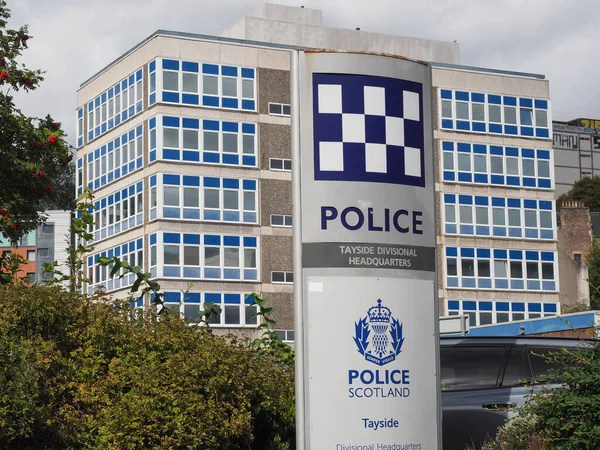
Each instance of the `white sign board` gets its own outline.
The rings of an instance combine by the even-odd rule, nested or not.
[[[296,315],[298,450],[353,450],[440,449],[440,414],[437,298],[436,293],[435,224],[430,68],[426,64],[378,55],[306,51],[295,54],[292,61],[292,95],[296,120],[293,126],[294,205],[296,218],[294,231]]]

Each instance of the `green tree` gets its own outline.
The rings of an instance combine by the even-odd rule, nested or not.
[[[559,210],[563,202],[570,201],[575,201],[582,202],[589,208],[591,212],[600,212],[600,176],[595,176],[593,177],[585,177],[575,183],[570,191],[558,197],[557,202],[557,210]]]
[[[600,245],[596,239],[592,238],[591,244],[585,256],[585,261],[588,268],[588,281],[590,293],[590,306],[592,310],[600,310]]]
[[[248,341],[231,336],[214,336],[204,327],[192,327],[168,310],[159,316],[148,311],[133,321],[130,305],[112,301],[104,296],[87,297],[68,292],[57,286],[29,286],[8,284],[0,288],[0,449],[121,449],[292,450],[294,446],[294,363],[255,349]]]
[[[44,118],[27,117],[15,106],[11,92],[22,90],[27,92],[35,90],[43,79],[41,71],[28,69],[18,61],[31,38],[26,25],[16,30],[7,28],[7,20],[11,17],[6,1],[0,0],[0,205],[0,232],[14,242],[28,232],[36,228],[44,219],[42,212],[47,205],[60,209],[71,209],[73,202],[74,190],[72,174],[70,146],[66,143],[61,125],[48,116]]]

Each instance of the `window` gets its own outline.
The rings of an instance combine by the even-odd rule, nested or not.
[[[31,262],[35,262],[36,257],[35,252],[35,250],[28,250],[27,253],[27,260]]]
[[[291,165],[291,160],[289,159],[283,159],[271,158],[270,161],[270,170],[290,171],[292,170]]]
[[[143,239],[141,238],[134,241],[126,242],[119,246],[111,248],[101,253],[87,257],[87,264],[89,277],[91,281],[87,286],[87,290],[88,294],[92,294],[96,289],[101,288],[108,292],[118,289],[130,287],[134,282],[136,278],[135,274],[130,273],[126,273],[122,270],[116,273],[114,278],[110,278],[111,266],[107,267],[101,266],[97,263],[99,257],[117,257],[134,267],[137,266],[144,269],[144,256]]]
[[[441,370],[441,381],[442,391],[452,391],[469,390],[494,387],[496,386],[502,364],[506,351],[504,347],[459,347],[441,346],[440,352]]]
[[[268,107],[269,113],[270,115],[289,116],[291,115],[291,106],[288,104],[273,103],[269,103]]]
[[[54,233],[54,224],[43,224],[42,227],[42,234],[49,235],[53,235]]]
[[[276,227],[292,227],[292,216],[290,215],[271,215],[270,218],[271,226]]]
[[[96,242],[121,233],[139,226],[143,225],[143,181],[137,183],[126,187],[106,197],[98,199],[94,204],[95,208],[95,224],[93,235]]]
[[[287,343],[294,342],[295,338],[294,330],[274,330],[274,332],[278,338]]]
[[[36,280],[36,273],[34,272],[28,272],[26,275],[26,282],[30,284],[34,284]]]
[[[502,382],[503,387],[522,385],[530,381],[531,374],[529,372],[529,363],[527,357],[527,353],[524,347],[510,347],[510,352]]]
[[[182,91],[190,93],[198,93],[198,75],[194,73],[182,73]]]
[[[574,253],[573,257],[574,261],[578,264],[581,264],[582,262],[582,254],[580,253]]]
[[[284,284],[292,284],[293,282],[293,272],[275,272],[275,271],[271,273],[272,283],[277,284],[275,283]]]
[[[559,304],[554,303],[522,302],[517,301],[513,302],[497,300],[496,301],[484,300],[447,300],[447,310],[449,315],[469,314],[471,326],[479,326],[528,319],[532,319],[555,316],[560,309]]]

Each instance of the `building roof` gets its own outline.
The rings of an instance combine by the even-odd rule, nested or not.
[[[245,46],[278,49],[290,51],[297,50],[306,50],[311,48],[298,46],[256,41],[225,37],[193,33],[164,30],[159,29],[104,67],[79,85],[81,89],[86,85],[134,52],[141,47],[156,37],[160,36],[194,40],[198,40],[240,45]],[[473,71],[492,74],[523,77],[541,79],[545,79],[544,75],[529,73],[486,68],[472,66],[442,63],[433,63],[428,63],[433,67],[456,70]]]

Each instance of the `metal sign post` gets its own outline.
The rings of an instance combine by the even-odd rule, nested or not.
[[[380,55],[316,51],[301,51],[292,55],[292,129],[296,356],[297,448],[302,450],[441,449],[438,339],[439,329],[436,281],[434,188],[431,101],[431,72],[428,64]]]

